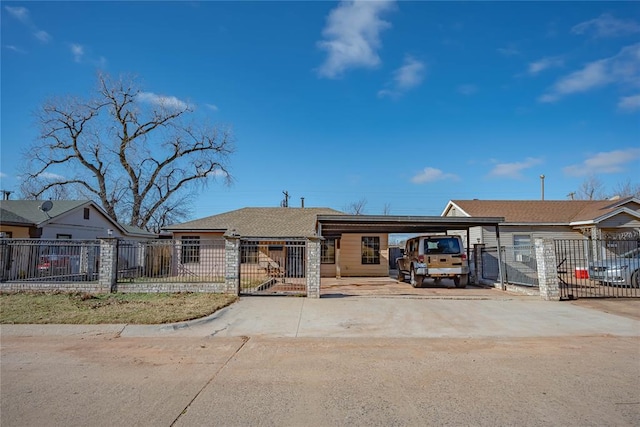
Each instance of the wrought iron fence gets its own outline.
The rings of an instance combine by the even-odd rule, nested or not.
[[[286,240],[241,240],[240,279],[240,293],[245,294],[295,294],[306,295],[306,241]]]
[[[18,282],[41,281],[97,281],[100,255],[100,246],[98,241],[92,240],[45,240],[23,239],[1,239],[0,244],[0,252],[1,280]]]
[[[203,239],[186,237],[181,239],[171,240],[133,241],[122,240],[118,242],[117,251],[117,282],[134,282],[183,283],[187,282],[216,283],[225,282],[225,241],[221,239]]]
[[[640,241],[634,240],[554,240],[561,299],[572,299],[590,297],[640,297]]]

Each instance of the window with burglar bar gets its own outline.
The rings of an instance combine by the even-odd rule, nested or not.
[[[184,236],[181,240],[181,264],[200,263],[200,236]]]

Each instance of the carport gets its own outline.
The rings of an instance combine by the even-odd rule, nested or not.
[[[466,246],[468,254],[471,246],[469,231],[470,227],[483,226],[494,226],[498,244],[500,246],[499,224],[505,221],[503,217],[452,217],[430,216],[403,216],[381,215],[317,215],[317,237],[340,239],[343,234],[350,233],[376,233],[399,234],[415,234],[446,233],[450,231],[466,231]],[[316,283],[310,283],[307,296],[315,296]],[[320,279],[318,274],[317,292],[319,297]],[[336,257],[339,257],[339,247],[336,247]],[[500,250],[497,255],[500,257]],[[339,277],[339,270],[336,276]],[[309,277],[312,281],[316,280]]]

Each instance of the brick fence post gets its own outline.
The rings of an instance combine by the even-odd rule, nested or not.
[[[306,243],[307,248],[306,271],[306,276],[307,298],[320,298],[321,270],[321,238],[317,237],[308,237]]]
[[[556,301],[560,300],[560,293],[557,273],[557,269],[554,242],[551,239],[535,238],[535,249],[539,284],[540,296],[543,300]]]
[[[241,259],[240,248],[240,235],[235,232],[235,230],[232,230],[224,235],[225,241],[225,294],[240,295],[240,263]]]
[[[118,238],[100,238],[100,257],[98,283],[99,288],[103,291],[110,292],[117,292],[117,272],[118,250],[117,251],[118,242]]]

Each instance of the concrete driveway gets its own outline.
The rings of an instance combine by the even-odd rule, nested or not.
[[[68,325],[1,325],[0,425],[5,426],[111,426],[115,425],[148,426],[423,426],[427,425],[532,426],[640,426],[640,320],[570,303],[546,302],[534,297],[512,296],[496,290],[492,295],[473,298],[402,296],[371,297],[353,296],[313,299],[290,297],[248,297],[210,317],[192,322],[164,326],[108,325],[88,326]]]

